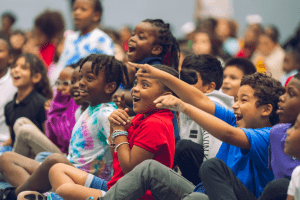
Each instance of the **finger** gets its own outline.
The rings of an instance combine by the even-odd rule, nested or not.
[[[128,122],[129,118],[130,119],[128,115],[124,110],[123,112],[125,113],[119,113],[119,114],[114,116],[114,119],[118,121],[123,124],[127,124],[125,123]]]
[[[115,123],[113,124],[121,125],[121,123],[113,118],[112,117],[109,121],[111,122],[109,123]]]
[[[136,68],[137,68],[141,69],[139,68],[144,69],[149,65],[145,64],[140,64],[129,62],[128,63],[128,64]]]
[[[125,92],[122,92],[120,96],[121,101],[125,101]]]
[[[122,114],[123,115],[127,118],[126,120],[130,119],[130,116],[129,116],[127,111],[124,109],[129,109],[127,108],[123,109],[125,110],[120,110],[120,111]]]
[[[158,97],[155,101],[154,99],[154,103],[158,103],[162,101],[165,97],[166,96],[162,96]]]
[[[129,109],[129,108],[125,108],[124,110],[128,115]]]

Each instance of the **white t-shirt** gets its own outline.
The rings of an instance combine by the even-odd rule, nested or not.
[[[204,150],[204,154],[207,159],[214,158],[216,155],[222,143],[222,141],[221,141],[210,134],[187,116],[185,114],[181,113],[179,114],[180,118],[180,135],[181,139],[188,139],[196,143],[203,145]],[[211,100],[229,109],[233,109],[230,107],[232,106],[234,102],[233,97],[229,96],[225,94],[220,91],[214,90],[213,92],[205,94],[211,99]]]
[[[287,194],[293,196],[295,200],[300,200],[300,166],[296,167],[293,171],[290,183],[288,189]]]
[[[13,98],[17,91],[17,88],[13,85],[11,76],[10,75],[10,69],[8,69],[7,73],[1,78],[0,79],[0,97],[1,95],[0,102],[0,141],[5,141],[10,138],[10,135],[8,127],[5,122],[4,109],[6,104],[11,101],[13,100]]]

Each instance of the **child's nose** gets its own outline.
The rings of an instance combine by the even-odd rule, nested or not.
[[[232,106],[233,109],[237,109],[239,106],[237,102],[235,102]]]
[[[279,97],[279,101],[284,102],[285,98],[285,94],[284,94]]]

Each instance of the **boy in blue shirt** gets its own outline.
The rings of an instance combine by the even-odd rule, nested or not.
[[[211,134],[222,141],[224,141],[216,157],[203,163],[199,173],[209,199],[255,199],[259,197],[264,187],[274,178],[273,174],[268,168],[268,158],[269,132],[271,127],[280,121],[276,113],[279,96],[283,94],[285,90],[278,81],[264,74],[257,73],[243,77],[236,101],[233,107],[234,112],[224,108],[210,100],[205,94],[195,88],[148,65],[131,64],[135,67],[141,68],[136,75],[139,76],[158,79],[173,91],[181,98],[166,96],[159,97],[155,102],[158,108],[167,108],[182,112],[188,116]],[[151,173],[151,170],[163,170],[150,162],[140,166],[144,169],[140,175],[145,180],[140,182],[136,179],[138,175],[134,171],[139,171],[139,167],[130,173],[124,177],[125,181],[119,181],[114,187],[118,188],[118,193],[112,188],[104,197],[111,197],[110,194],[119,195],[117,194],[126,191],[120,186],[126,182],[131,188],[135,185],[130,183],[130,178],[134,177],[135,181],[140,183],[134,189],[143,190],[141,184],[146,188],[152,188],[156,191],[151,191],[154,196],[164,196],[163,192],[173,191],[175,199],[180,199],[184,197],[183,193],[191,193],[190,188],[186,190],[178,189],[189,183],[185,179],[175,180],[175,176],[171,173],[164,171],[168,178],[164,179],[162,173]],[[164,185],[161,187],[151,186],[154,180],[160,179],[156,184],[161,181]],[[144,171],[148,172],[149,180],[143,175]],[[199,200],[204,196],[199,194]],[[138,196],[130,197],[134,198]]]

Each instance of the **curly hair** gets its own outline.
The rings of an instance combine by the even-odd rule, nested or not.
[[[163,50],[159,56],[162,57],[166,57],[170,56],[172,58],[170,59],[163,59],[163,64],[171,67],[177,70],[178,72],[179,56],[180,50],[179,45],[176,39],[173,35],[171,31],[170,25],[169,23],[165,23],[163,20],[159,19],[147,19],[142,21],[142,22],[146,22],[150,23],[156,27],[158,28],[157,32],[155,44],[157,44],[161,46]]]
[[[34,25],[40,29],[46,35],[49,40],[53,39],[54,37],[62,35],[65,28],[65,23],[62,15],[60,12],[56,11],[45,10],[44,12],[43,12],[35,18]]]
[[[112,94],[117,90],[120,85],[121,84],[125,86],[129,83],[129,80],[127,68],[125,64],[124,64],[120,61],[116,60],[114,56],[110,56],[102,54],[92,54],[83,59],[80,63],[80,69],[81,71],[83,64],[89,61],[92,61],[92,72],[96,74],[94,75],[99,75],[99,71],[103,71],[105,74],[105,82],[107,83],[116,82],[117,86],[115,90]]]
[[[36,91],[48,99],[52,99],[53,97],[53,93],[49,82],[47,70],[40,58],[36,55],[29,53],[24,53],[15,59],[15,63],[19,58],[24,57],[25,59],[26,64],[30,67],[31,75],[32,76],[37,73],[40,73],[42,77],[41,76],[41,80],[37,83],[34,85]]]
[[[246,85],[248,85],[253,88],[254,92],[254,96],[257,97],[256,107],[258,107],[264,105],[271,104],[273,108],[271,113],[269,117],[270,123],[273,125],[279,123],[279,118],[276,112],[278,108],[279,97],[285,93],[285,88],[281,85],[280,81],[279,81],[264,73],[255,72],[254,74],[244,76],[241,81],[241,86]]]

